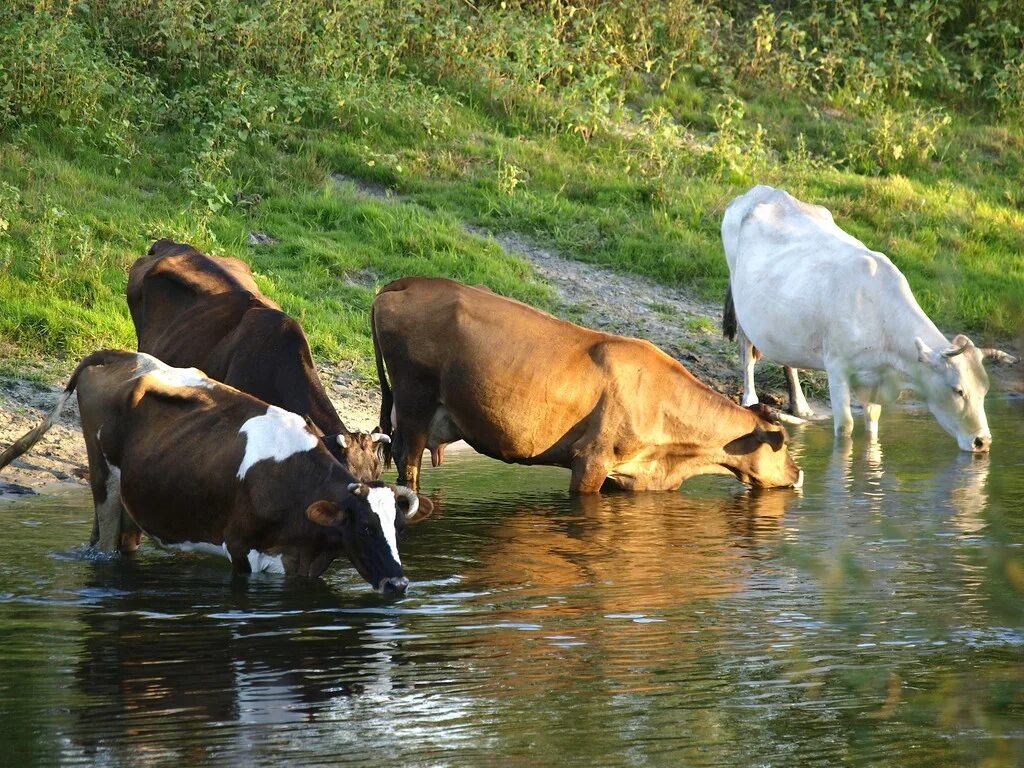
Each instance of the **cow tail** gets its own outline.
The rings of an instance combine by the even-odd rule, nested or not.
[[[80,374],[84,369],[94,365],[103,365],[122,358],[127,354],[135,354],[111,350],[102,350],[91,354],[81,361],[71,376],[56,405],[40,424],[18,439],[0,455],[0,470],[29,450],[38,443],[59,417],[66,403],[76,388]]]
[[[375,307],[371,305],[370,319],[371,323],[371,331],[377,371],[381,392],[381,408],[379,420],[380,430],[393,440],[393,434],[394,428],[391,422],[391,414],[394,403],[392,390],[388,381],[377,332],[374,314]],[[390,442],[381,441],[379,444],[381,448],[381,458],[385,469],[390,469],[392,461],[392,446]]]
[[[726,293],[723,310],[722,327],[723,335],[730,340],[734,340],[738,329],[730,282]]]

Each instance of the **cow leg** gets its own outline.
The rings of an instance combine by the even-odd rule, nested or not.
[[[428,435],[426,425],[416,425],[406,419],[402,421],[400,429],[396,429],[393,441],[393,454],[398,474],[397,483],[419,491],[419,479],[423,455],[427,443]]]
[[[881,405],[877,403],[868,403],[864,405],[865,425],[871,440],[877,440],[878,432],[878,423],[881,412]]]
[[[834,430],[836,436],[848,436],[852,434],[854,422],[851,409],[851,393],[845,372],[841,367],[835,367],[826,368],[828,377],[830,396],[833,413]]]
[[[105,500],[95,505],[94,524],[89,544],[105,552],[119,551],[125,553],[136,552],[141,543],[142,532],[123,504],[119,487],[119,477],[116,488],[112,489],[115,479],[109,478],[106,485],[107,496]]]
[[[408,453],[406,463],[406,468],[407,482],[403,484],[417,492],[420,488],[420,474],[424,450],[426,449],[427,435],[425,432],[417,432],[415,435],[411,436],[407,443]]]
[[[128,513],[122,502],[122,510],[121,527],[119,547],[120,551],[126,553],[135,552],[139,547],[141,543],[142,531]]]
[[[610,472],[612,464],[610,457],[614,455],[604,451],[592,443],[584,443],[580,441],[573,446],[574,450],[570,465],[571,470],[570,493],[588,494],[599,493]],[[592,434],[588,439],[593,439]]]
[[[758,403],[758,398],[756,394],[754,380],[754,369],[756,361],[754,351],[754,346],[740,328],[737,333],[740,351],[741,375],[743,379],[743,390],[742,405],[746,407]]]
[[[860,402],[863,408],[865,427],[870,441],[877,441],[878,431],[878,423],[881,412],[881,405],[875,401],[877,400],[877,392],[870,390],[858,390],[857,395]]]
[[[249,552],[252,548],[241,540],[232,538],[227,543],[227,549],[232,565],[232,571],[234,576],[246,576],[252,573],[252,568],[248,557]]]
[[[122,521],[127,514],[121,502],[120,483],[120,471],[115,467],[111,467],[104,460],[103,465],[105,472],[91,479],[95,507],[94,514],[94,524],[90,544],[98,547],[102,552],[113,552],[118,550],[122,535]]]
[[[802,418],[809,418],[814,415],[813,410],[809,407],[801,387],[798,376],[798,369],[784,366],[784,370],[786,375],[789,393],[790,413],[795,416]]]

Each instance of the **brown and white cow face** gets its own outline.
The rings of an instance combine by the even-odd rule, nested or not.
[[[363,578],[380,593],[402,592],[409,586],[401,564],[397,541],[400,530],[406,525],[424,519],[430,511],[430,503],[407,488],[374,484],[353,483],[348,488],[348,494],[339,503],[325,500],[316,502],[307,509],[307,518],[324,527],[330,539],[329,553],[346,555]]]
[[[915,339],[921,364],[916,384],[927,403],[928,407],[944,430],[956,439],[961,450],[978,453],[989,451],[992,440],[984,408],[984,400],[989,388],[989,380],[983,364],[984,354],[965,335],[958,335],[952,341],[952,346],[944,350],[932,350],[920,339]]]
[[[377,430],[370,433],[364,432],[343,432],[338,434],[326,435],[323,439],[325,445],[334,457],[347,467],[354,479],[360,482],[370,482],[379,479],[382,469],[382,446],[390,441],[390,437]]]

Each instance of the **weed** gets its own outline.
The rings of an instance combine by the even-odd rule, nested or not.
[[[695,333],[710,334],[718,334],[719,329],[714,321],[706,317],[694,317],[686,321],[684,325],[688,331]]]

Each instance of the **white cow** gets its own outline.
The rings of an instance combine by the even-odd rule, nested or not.
[[[941,426],[956,439],[962,451],[983,452],[990,449],[991,437],[983,405],[989,383],[982,362],[986,356],[1016,362],[999,350],[979,349],[963,334],[949,342],[918,305],[904,276],[884,254],[873,251],[837,226],[827,208],[801,202],[784,191],[758,185],[729,204],[722,223],[722,237],[731,277],[724,328],[737,327],[744,384],[743,405],[757,403],[753,375],[756,351],[788,367],[792,408],[797,414],[810,412],[799,388],[795,368],[824,369],[827,373],[836,435],[852,433],[851,391],[863,405],[867,431],[875,439],[882,401],[893,398],[901,389],[912,388],[924,399]],[[732,304],[736,316],[728,315]]]

